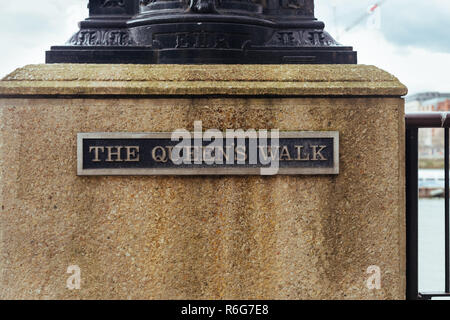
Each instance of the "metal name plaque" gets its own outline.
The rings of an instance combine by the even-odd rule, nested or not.
[[[269,135],[263,136],[260,132],[254,131],[255,135],[238,135],[228,136],[224,133],[223,138],[207,137],[200,132],[200,140],[193,132],[191,140],[189,135],[172,140],[172,133],[78,133],[78,175],[83,176],[127,175],[135,176],[142,175],[300,175],[334,175],[339,174],[339,132],[280,132],[278,137]]]

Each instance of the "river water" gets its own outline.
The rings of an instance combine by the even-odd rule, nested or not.
[[[444,292],[445,288],[445,231],[444,227],[445,223],[444,210],[445,205],[443,197],[440,199],[420,199],[419,202],[419,291],[424,292]]]

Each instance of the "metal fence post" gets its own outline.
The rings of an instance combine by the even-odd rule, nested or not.
[[[406,193],[407,197],[406,210],[406,231],[407,229],[406,242],[407,251],[406,258],[406,296],[407,300],[416,300],[419,298],[418,289],[418,128],[406,128]]]

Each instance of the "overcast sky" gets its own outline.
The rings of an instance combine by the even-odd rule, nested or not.
[[[426,91],[450,91],[450,37],[447,32],[450,28],[450,0],[386,0],[381,7],[381,17],[379,27],[369,26],[365,20],[348,32],[343,31],[350,26],[378,0],[316,0],[316,16],[327,24],[326,29],[344,45],[353,45],[358,52],[359,63],[375,65],[392,73],[408,86],[411,93]],[[0,38],[3,39],[0,54],[0,77],[25,64],[44,62],[44,53],[52,45],[64,44],[77,29],[77,22],[87,16],[87,0],[0,0]]]

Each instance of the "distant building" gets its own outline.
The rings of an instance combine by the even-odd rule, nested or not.
[[[406,97],[405,110],[406,113],[417,112],[450,112],[450,93],[428,92],[408,96]],[[419,153],[422,158],[442,158],[444,153],[443,130],[444,129],[434,128],[432,129],[421,129],[419,132]]]
[[[441,110],[438,110],[438,104],[446,101],[450,100],[450,93],[428,92],[424,92],[426,93],[422,93],[411,95],[406,97],[405,112],[422,112],[441,111]],[[450,111],[450,109],[442,110],[442,111]]]
[[[421,102],[438,98],[449,99],[450,99],[450,93],[430,92],[426,92],[424,93],[420,93],[412,95],[408,95],[406,98],[406,102],[415,101],[419,101]]]
[[[450,111],[450,99],[447,99],[443,101],[438,103],[437,107],[437,111],[443,112],[447,112]]]

